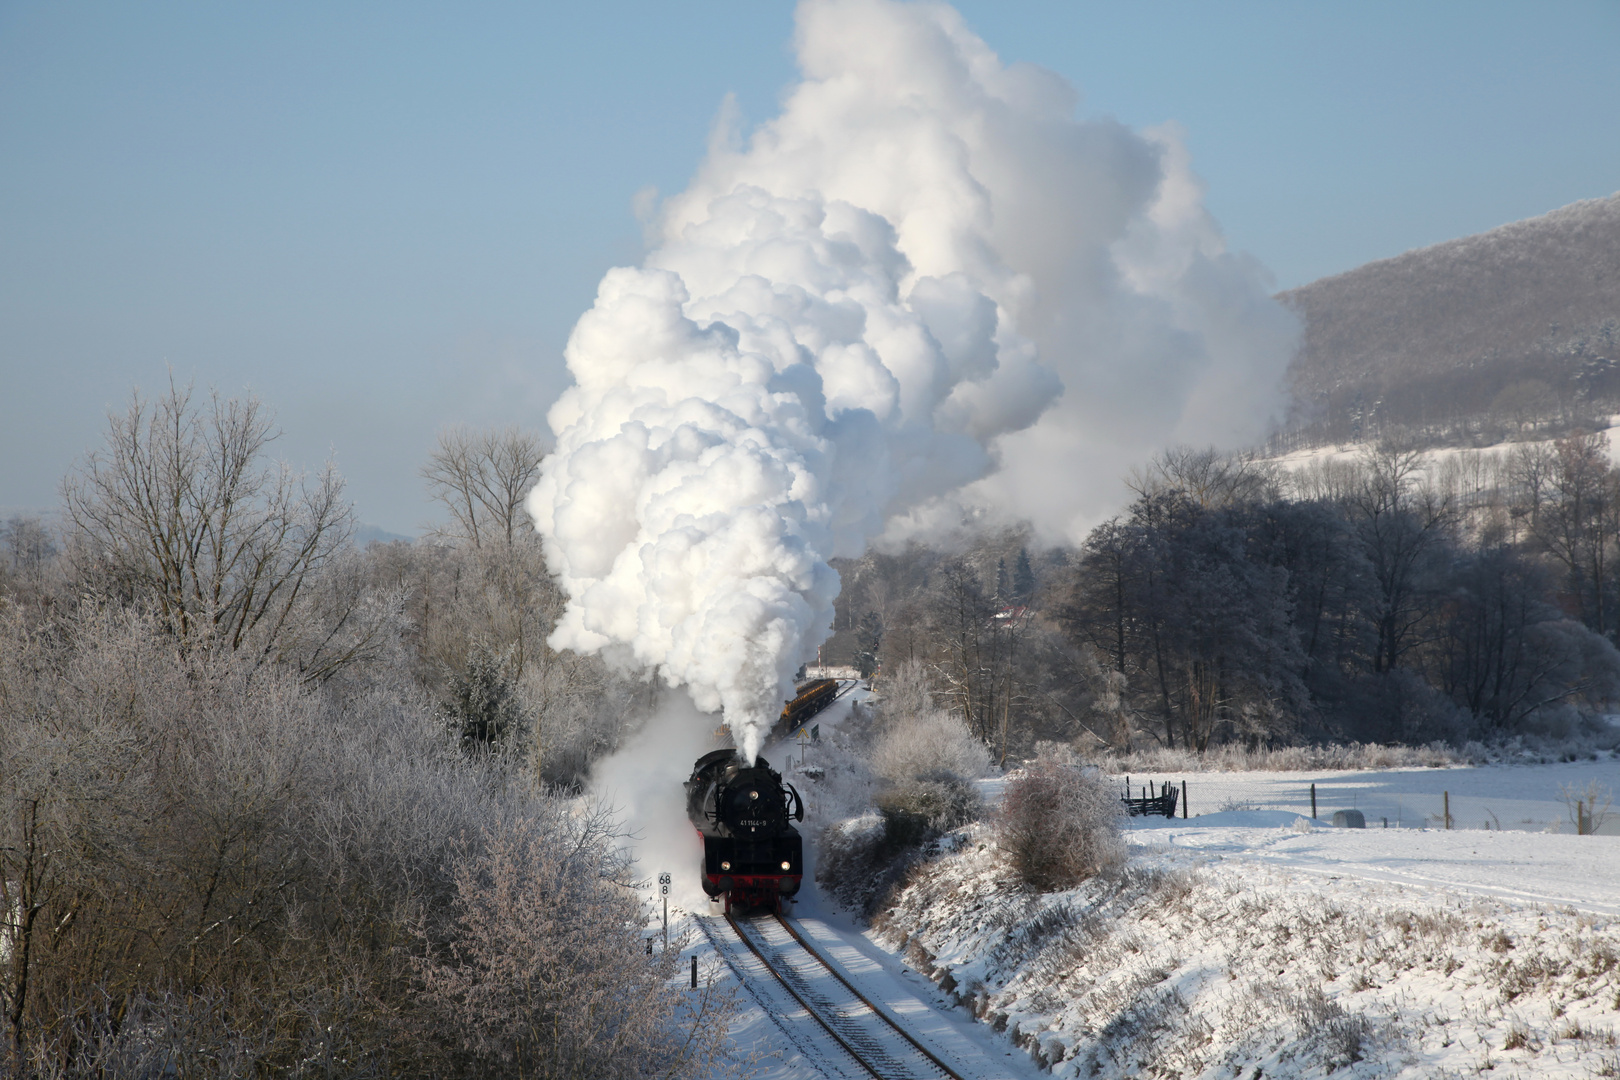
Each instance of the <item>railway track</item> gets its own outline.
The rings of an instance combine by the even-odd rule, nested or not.
[[[939,1077],[963,1080],[959,1073],[912,1036],[902,1025],[852,984],[803,939],[791,923],[774,913],[743,918],[729,913],[724,919],[743,945],[781,987],[859,1068],[863,1075],[883,1080],[935,1080]]]

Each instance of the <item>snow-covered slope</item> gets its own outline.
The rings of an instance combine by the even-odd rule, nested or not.
[[[1552,446],[1556,439],[1507,441],[1484,447],[1458,446],[1435,447],[1422,452],[1423,468],[1428,478],[1434,480],[1444,479],[1447,467],[1460,459],[1490,457],[1507,460],[1506,456],[1521,446]],[[1364,457],[1373,446],[1369,443],[1346,443],[1334,445],[1317,446],[1281,454],[1272,459],[1278,466],[1290,472],[1333,464],[1354,462]],[[1620,415],[1611,415],[1596,430],[1608,440],[1608,453],[1611,464],[1620,464]]]
[[[962,830],[898,895],[874,928],[862,928],[808,886],[795,913],[808,936],[852,978],[976,1076],[1205,1077],[1550,1077],[1620,1077],[1620,835],[1574,836],[1564,792],[1620,788],[1620,762],[1609,758],[1560,764],[1300,773],[1262,772],[1132,776],[1132,785],[1187,782],[1195,818],[1132,820],[1126,871],[1065,893],[1033,897],[1010,883],[987,825]],[[837,1075],[836,1066],[806,1050],[765,1003],[745,992],[735,1032],[769,1080]],[[1322,819],[1338,809],[1360,809],[1372,828],[1334,829],[1308,818],[1313,782]],[[735,981],[706,946],[699,945],[700,965]],[[830,730],[848,714],[843,701],[819,722]],[[992,803],[1005,782],[983,782]],[[1455,829],[1442,828],[1448,795]]]
[[[1620,838],[1485,830],[1324,828],[1291,809],[1220,811],[1202,818],[1132,822],[1128,870],[1066,893],[1034,897],[1010,885],[985,825],[959,833],[953,847],[907,888],[880,922],[883,943],[908,955],[961,1003],[1060,1076],[1442,1076],[1496,1069],[1495,1076],[1620,1076]],[[1415,771],[1462,788],[1469,772],[1484,774],[1507,799],[1570,783],[1569,766]],[[1292,795],[1299,777],[1235,773],[1227,783]],[[1367,789],[1410,786],[1413,778],[1362,773]],[[1616,765],[1607,761],[1586,767],[1615,779]]]

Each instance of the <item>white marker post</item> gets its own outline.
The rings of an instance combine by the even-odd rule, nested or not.
[[[659,889],[663,902],[663,946],[666,953],[668,946],[668,898],[671,888],[671,875],[667,871],[659,874]]]

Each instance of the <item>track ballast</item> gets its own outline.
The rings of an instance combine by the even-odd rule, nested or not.
[[[855,986],[805,942],[791,923],[774,913],[744,916],[729,913],[723,921],[735,937],[815,1023],[837,1044],[865,1075],[882,1080],[936,1080],[941,1076],[956,1080],[964,1079]],[[779,1024],[790,1018],[775,1016]],[[715,919],[705,919],[704,923],[720,923]]]

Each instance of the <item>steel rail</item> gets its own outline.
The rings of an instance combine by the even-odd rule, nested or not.
[[[876,1080],[885,1080],[883,1074],[875,1067],[814,1008],[769,961],[760,949],[740,927],[734,915],[728,911],[725,916],[736,935],[791,996],[833,1039],[857,1064]]]
[[[802,949],[826,970],[855,997],[951,1080],[965,1080],[961,1076],[908,1032],[896,1021],[847,980],[839,970],[820,954],[819,950],[811,946],[780,913],[772,913],[774,917]]]
[[[950,1080],[965,1079],[909,1033],[892,1017],[852,984],[816,949],[806,942],[793,926],[778,913],[771,913],[773,917],[812,961],[829,974],[857,1001],[864,1006],[884,1025],[900,1037]],[[798,992],[740,926],[734,915],[728,913],[726,917],[738,936],[761,963],[789,993],[834,1039],[864,1069],[875,1077],[882,1078],[882,1073],[822,1016],[820,1011]]]

